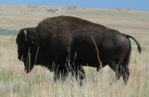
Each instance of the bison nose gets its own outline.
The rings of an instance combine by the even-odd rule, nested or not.
[[[23,59],[23,55],[19,55],[18,58],[19,60],[23,61],[24,57]]]
[[[21,60],[21,57],[19,56],[18,55],[18,59]]]
[[[26,67],[24,70],[26,73],[30,73],[31,71],[32,70],[28,70]]]

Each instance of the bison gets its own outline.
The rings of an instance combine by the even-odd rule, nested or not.
[[[61,78],[64,79],[67,77],[68,73],[71,72],[73,76],[80,80],[81,82],[85,77],[85,73],[83,67],[83,66],[87,66],[94,67],[98,70],[107,65],[115,72],[115,77],[117,81],[121,76],[122,76],[125,83],[126,84],[128,80],[130,72],[128,66],[130,58],[131,52],[131,43],[129,38],[133,39],[137,45],[138,49],[138,50],[141,54],[141,47],[137,40],[131,36],[121,33],[118,31],[99,24],[94,23],[86,20],[75,17],[69,16],[58,16],[56,17],[50,17],[43,20],[35,27],[25,28],[20,30],[17,36],[16,41],[18,48],[18,59],[24,62],[25,69],[26,73],[28,73],[32,70],[35,65],[40,65],[46,67],[51,71],[54,72],[54,79],[56,80]]]

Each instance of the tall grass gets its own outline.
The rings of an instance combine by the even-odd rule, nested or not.
[[[95,68],[85,67],[84,67],[86,74],[86,78],[83,83],[85,83],[80,88],[80,86],[76,80],[70,74],[68,77],[64,82],[60,81],[54,82],[53,79],[53,73],[52,73],[45,68],[39,66],[35,66],[31,73],[27,74],[24,71],[24,67],[23,63],[18,60],[17,57],[17,47],[15,43],[15,37],[9,36],[0,36],[0,93],[1,97],[149,97],[149,65],[148,67],[149,61],[149,50],[147,47],[143,47],[143,51],[141,55],[138,53],[136,48],[133,48],[132,51],[131,60],[129,65],[130,71],[130,77],[127,85],[125,85],[122,79],[122,78],[114,84],[111,87],[110,84],[114,76],[115,76],[114,73],[108,66],[103,68],[101,71],[103,73],[97,72]]]

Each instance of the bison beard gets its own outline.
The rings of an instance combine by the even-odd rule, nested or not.
[[[34,65],[40,65],[48,68],[50,71],[54,72],[54,79],[56,80],[62,78],[60,79],[65,79],[70,71],[74,77],[82,83],[83,78],[84,80],[85,74],[84,70],[82,66],[88,66],[97,68],[97,71],[103,67],[107,65],[114,71],[116,75],[114,79],[113,78],[113,82],[117,80],[122,76],[126,85],[127,82],[129,77],[129,70],[128,66],[130,58],[131,52],[131,43],[129,39],[129,38],[133,39],[136,43],[138,47],[139,52],[141,52],[141,47],[136,39],[129,35],[123,34],[116,30],[108,28],[104,26],[90,22],[89,21],[74,17],[68,16],[60,16],[56,17],[53,17],[45,19],[39,23],[37,27],[34,27],[21,29],[17,36],[16,41],[18,48],[18,59],[24,62],[25,70],[27,73],[31,71],[33,69]],[[23,60],[21,60],[22,55],[23,56]]]

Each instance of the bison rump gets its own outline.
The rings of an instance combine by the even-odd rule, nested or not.
[[[131,50],[131,45],[130,40],[125,36],[127,35],[122,34],[119,32],[115,30],[111,29],[100,30],[100,29],[95,27],[94,29],[88,28],[82,29],[75,32],[73,32],[73,42],[71,47],[71,51],[74,53],[75,51],[77,55],[75,62],[75,64],[81,64],[84,66],[88,65],[89,66],[93,67],[100,68],[100,65],[103,67],[107,65],[108,65],[115,71],[116,75],[117,78],[118,76],[118,80],[122,75],[125,77],[125,83],[127,83],[127,80],[129,75],[129,71],[128,66],[127,68],[129,62]],[[101,65],[100,63],[98,57],[99,54],[100,60],[103,63]],[[93,41],[91,37],[92,36],[95,41],[95,44]],[[118,70],[116,70],[116,66],[118,66]],[[95,45],[96,45],[98,49],[96,49]],[[127,75],[127,79],[126,77]]]

